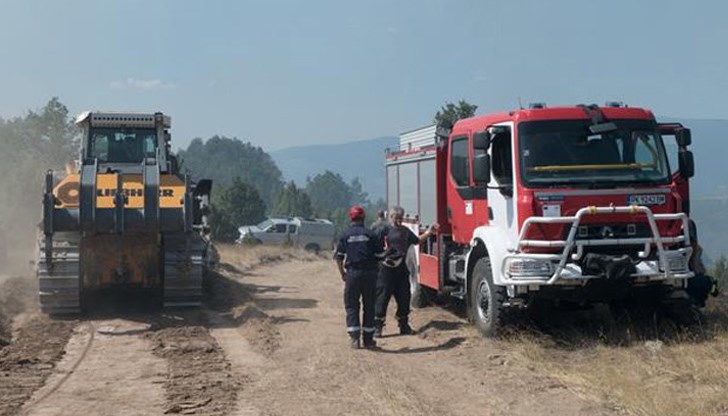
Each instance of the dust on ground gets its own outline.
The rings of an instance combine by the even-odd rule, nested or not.
[[[33,280],[29,278],[13,277],[0,279],[0,348],[9,344],[12,338],[12,322],[13,318],[25,311],[33,308],[32,304],[35,297],[36,287]]]
[[[53,370],[55,363],[63,356],[65,347],[75,325],[74,321],[59,321],[37,314],[35,307],[35,293],[37,289],[33,279],[16,277],[4,280],[0,285],[0,399],[0,415],[8,415],[15,414],[37,389],[41,387]],[[18,325],[13,325],[15,319]]]
[[[728,369],[725,358],[728,351],[728,315],[725,298],[711,301],[707,326],[696,334],[684,332],[656,320],[598,310],[579,312],[543,312],[539,315],[514,316],[513,332],[498,340],[483,339],[468,323],[459,305],[449,302],[413,311],[412,324],[418,332],[413,336],[398,336],[392,316],[376,351],[349,350],[345,330],[341,280],[331,260],[290,249],[258,247],[222,246],[220,267],[207,277],[205,306],[195,310],[163,311],[156,309],[112,308],[80,317],[79,321],[53,321],[11,301],[5,307],[15,317],[9,343],[0,353],[0,414],[15,414],[24,401],[27,415],[62,414],[52,409],[72,408],[78,414],[94,414],[116,408],[135,414],[265,415],[312,414],[399,415],[403,414],[582,415],[720,415],[728,413]],[[142,325],[144,330],[107,335],[102,329],[117,321]],[[13,290],[27,293],[11,299],[32,298],[33,284],[26,281]],[[95,328],[96,339],[91,342],[87,327]],[[88,354],[78,354],[86,345]]]

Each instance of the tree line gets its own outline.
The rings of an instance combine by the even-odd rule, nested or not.
[[[327,218],[332,220],[340,231],[348,222],[348,208],[354,204],[363,204],[371,221],[377,209],[386,209],[382,198],[372,202],[357,178],[348,183],[337,173],[326,171],[308,178],[303,186],[284,180],[282,173],[273,160],[263,149],[238,139],[214,135],[207,140],[197,138],[177,153],[183,169],[189,171],[195,179],[207,178],[213,180],[212,215],[211,221],[213,238],[223,241],[231,241],[238,237],[237,227],[260,222],[267,216],[294,216]],[[38,110],[29,110],[23,115],[7,119],[0,117],[0,185],[4,195],[0,202],[0,235],[31,235],[40,218],[42,183],[46,170],[60,170],[79,156],[79,134],[67,107],[55,96]],[[437,112],[432,120],[436,123],[453,123],[459,119],[474,116],[477,106],[462,100],[456,104],[448,103]],[[723,287],[728,286],[728,261],[721,255],[712,265],[710,273],[718,279]]]
[[[0,188],[3,196],[0,200],[0,234],[14,236],[18,245],[32,244],[36,225],[40,219],[43,177],[48,169],[63,169],[65,163],[73,161],[76,157],[78,152],[79,135],[67,108],[58,98],[51,98],[41,109],[28,111],[24,115],[6,119],[0,117]]]
[[[183,172],[187,171],[196,179],[208,178],[213,180],[212,221],[213,238],[223,241],[231,241],[237,238],[237,228],[242,225],[256,223],[268,216],[295,216],[329,218],[340,228],[348,222],[347,213],[351,204],[372,205],[358,178],[348,183],[337,173],[326,171],[309,178],[302,186],[291,181],[287,182],[269,154],[259,147],[238,139],[215,135],[206,140],[196,138],[185,148],[177,151]],[[74,124],[68,108],[55,96],[38,110],[31,110],[22,116],[6,119],[0,117],[0,183],[4,195],[0,204],[0,233],[7,234],[22,232],[32,233],[40,217],[40,201],[44,174],[48,170],[60,170],[79,157],[80,132]]]
[[[223,241],[233,241],[237,236],[237,228],[242,225],[256,223],[268,216],[293,216],[326,218],[332,220],[339,230],[348,225],[348,210],[351,205],[358,204],[365,206],[371,220],[376,210],[385,208],[384,200],[371,201],[358,178],[347,183],[338,172],[325,171],[308,178],[305,184],[285,181],[281,172],[271,157],[261,148],[239,139],[215,135],[206,140],[194,138],[186,148],[177,151],[182,168],[198,179],[207,178],[213,180],[212,216],[211,221],[213,238]],[[23,230],[31,230],[39,218],[40,206],[39,201],[43,176],[47,169],[60,170],[68,163],[78,158],[80,136],[67,107],[55,96],[38,110],[29,110],[25,115],[9,119],[0,118],[0,176],[5,196],[0,207],[0,229],[6,233]],[[435,121],[449,120],[453,122],[460,118],[472,115],[477,107],[461,100],[457,105],[448,104],[435,114]]]

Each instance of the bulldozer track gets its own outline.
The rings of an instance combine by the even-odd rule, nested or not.
[[[22,415],[27,415],[31,409],[47,399],[55,393],[76,371],[86,357],[94,341],[96,329],[92,322],[86,322],[81,325],[85,327],[89,334],[88,339],[82,351],[67,373],[62,376],[59,380],[57,380],[53,386],[37,398],[26,405],[20,413]]]
[[[192,234],[177,233],[165,235],[164,240],[164,282],[163,301],[164,307],[196,307],[202,304],[202,285],[204,265],[204,257],[207,244],[198,234]]]
[[[69,236],[57,235],[53,240],[50,260],[46,257],[45,240],[42,236],[39,241],[38,268],[39,290],[39,300],[42,311],[51,315],[76,314],[81,312],[80,261],[80,241],[78,236],[67,235]]]
[[[64,235],[60,233],[54,236],[50,262],[46,259],[45,239],[41,237],[38,246],[38,262],[39,300],[42,311],[50,315],[69,315],[82,313],[81,266],[80,237],[73,235]],[[205,254],[208,244],[200,235],[192,233],[172,233],[164,236],[164,257],[163,272],[164,278],[163,303],[164,307],[196,307],[202,304],[202,285],[205,263]]]

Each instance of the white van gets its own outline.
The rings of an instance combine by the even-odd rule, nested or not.
[[[328,250],[333,248],[334,226],[331,221],[323,219],[307,219],[297,217],[293,218],[270,218],[256,225],[239,227],[240,236],[236,242],[241,243],[245,242],[276,245],[281,244],[291,244],[316,253],[323,249]]]

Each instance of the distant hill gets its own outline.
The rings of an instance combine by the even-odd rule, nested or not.
[[[305,186],[306,178],[328,170],[341,174],[345,180],[349,181],[358,176],[365,191],[369,193],[371,198],[375,200],[380,197],[384,197],[386,190],[384,164],[385,149],[395,146],[399,140],[395,137],[381,137],[378,138],[333,145],[316,145],[293,147],[270,152],[273,159],[282,172],[286,180],[293,180],[301,186]]]

